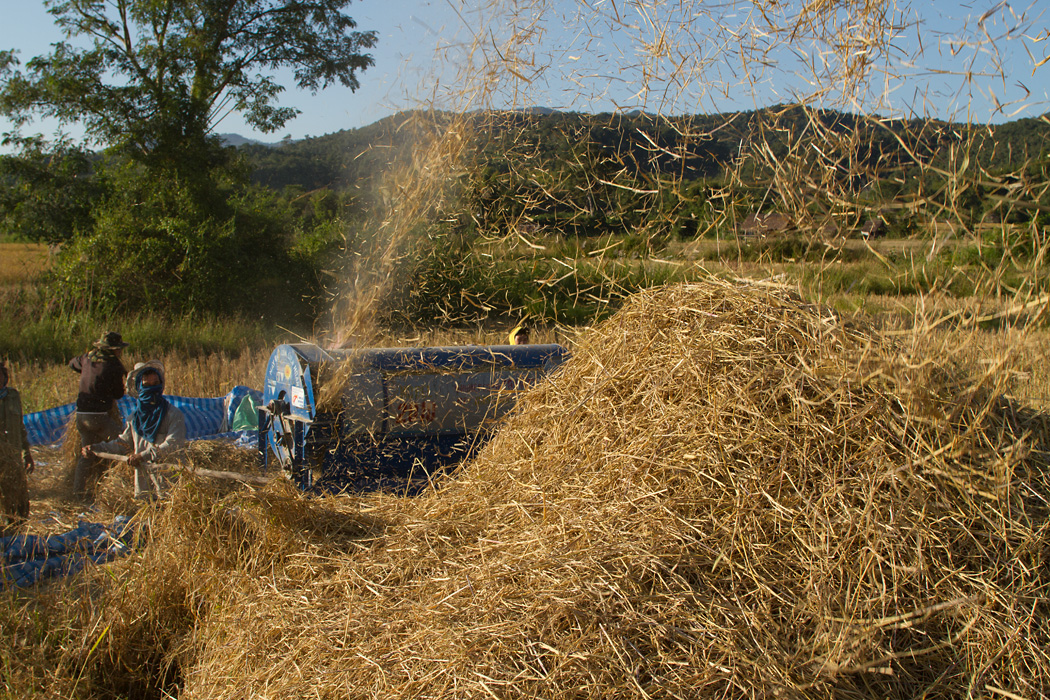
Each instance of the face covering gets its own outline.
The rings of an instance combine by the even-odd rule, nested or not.
[[[132,417],[134,430],[149,442],[154,443],[158,429],[166,411],[168,403],[162,394],[164,385],[144,386],[140,384],[138,390],[138,406]]]

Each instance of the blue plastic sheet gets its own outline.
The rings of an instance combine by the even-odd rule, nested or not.
[[[65,533],[48,536],[18,535],[0,538],[0,588],[30,586],[44,579],[70,575],[79,571],[89,562],[103,563],[130,552],[135,540],[135,530],[127,516],[116,516],[112,524],[103,524],[80,521],[77,527]]]
[[[165,395],[169,402],[184,413],[187,429],[187,439],[232,439],[244,444],[257,441],[257,437],[246,434],[254,431],[240,431],[232,435],[230,430],[236,411],[244,397],[251,396],[255,402],[261,402],[262,392],[243,386],[236,386],[226,396],[210,398],[187,397]],[[43,411],[27,414],[23,418],[31,445],[50,445],[60,442],[76,407],[72,403]],[[117,402],[123,421],[135,410],[136,400],[126,396]]]
[[[76,528],[65,533],[51,536],[19,535],[0,538],[0,588],[30,586],[44,579],[70,575],[79,571],[89,562],[104,563],[131,551],[135,534],[127,516],[117,516],[111,525],[80,521]],[[230,430],[237,410],[245,399],[256,404],[261,402],[262,392],[244,386],[235,386],[225,397],[203,398],[165,395],[167,399],[185,415],[188,440],[225,440],[245,448],[258,448],[258,430]],[[44,411],[24,415],[23,419],[31,445],[53,445],[61,441],[76,407],[71,403]],[[126,396],[117,403],[124,421],[135,410],[136,400]]]

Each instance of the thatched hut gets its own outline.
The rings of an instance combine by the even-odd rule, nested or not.
[[[763,213],[754,212],[748,215],[740,225],[740,236],[745,237],[762,237],[786,232],[795,226],[793,222],[786,214],[777,212]]]

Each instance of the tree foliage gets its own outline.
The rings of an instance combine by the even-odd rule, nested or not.
[[[355,31],[356,22],[342,12],[351,0],[45,0],[45,5],[69,38],[88,40],[86,49],[64,42],[55,44],[51,53],[30,59],[22,72],[13,52],[0,53],[5,82],[0,94],[0,110],[21,127],[36,116],[52,117],[63,123],[81,123],[95,143],[118,148],[151,164],[168,168],[198,164],[210,151],[205,140],[217,123],[231,111],[242,112],[249,124],[267,133],[279,129],[299,112],[293,108],[277,106],[277,98],[284,88],[267,72],[291,66],[298,88],[317,91],[337,82],[354,90],[359,86],[357,74],[374,63],[364,52],[376,43],[376,33]]]
[[[105,170],[106,196],[95,205],[95,226],[69,243],[53,271],[68,306],[75,307],[88,299],[92,305],[112,311],[147,309],[153,311],[206,309],[219,312],[238,312],[260,307],[260,296],[288,298],[294,301],[317,292],[310,278],[310,268],[295,251],[294,224],[271,194],[258,189],[240,187],[235,180],[213,172],[210,179],[219,184],[207,196],[164,178],[157,179],[140,165],[125,161],[122,165],[112,164]]]
[[[10,232],[18,239],[56,244],[69,240],[77,232],[86,230],[92,226],[92,208],[99,196],[99,182],[94,176],[96,156],[67,141],[49,145],[38,136],[18,140],[23,152],[20,156],[0,155],[0,219],[4,231]]]
[[[22,65],[13,51],[0,51],[0,112],[12,120],[17,130],[4,138],[24,145],[21,157],[0,164],[7,188],[0,204],[11,228],[37,240],[68,240],[55,279],[56,295],[107,308],[141,303],[168,309],[236,307],[246,297],[258,297],[268,284],[265,273],[279,272],[292,288],[297,277],[294,224],[282,214],[281,205],[251,187],[240,157],[212,132],[228,113],[241,112],[249,124],[266,133],[282,128],[299,111],[277,104],[283,88],[273,75],[276,70],[291,68],[297,88],[316,91],[337,83],[356,90],[359,73],[374,63],[365,51],[375,45],[376,33],[356,30],[356,22],[343,12],[351,0],[43,0],[68,39]],[[39,116],[83,127],[90,143],[103,148],[92,169],[80,151],[44,150],[42,140],[22,137],[20,131]],[[39,195],[75,183],[65,199],[45,200]]]

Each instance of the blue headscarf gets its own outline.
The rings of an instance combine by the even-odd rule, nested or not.
[[[142,386],[142,375],[137,380],[138,398],[138,405],[132,417],[134,431],[151,443],[155,443],[157,431],[169,405],[168,401],[163,396],[163,384],[148,386]]]

